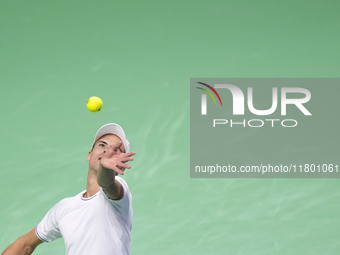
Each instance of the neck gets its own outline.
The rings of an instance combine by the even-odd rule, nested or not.
[[[100,187],[97,182],[97,173],[90,169],[89,168],[88,175],[86,189],[87,190],[85,194],[83,195],[85,198],[90,197],[97,193],[100,189]]]

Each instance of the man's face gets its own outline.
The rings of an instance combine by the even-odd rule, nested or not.
[[[112,147],[116,144],[122,140],[117,136],[112,134],[107,134],[98,139],[98,140],[94,145],[93,149],[89,152],[87,157],[87,161],[89,161],[89,168],[97,172],[99,168],[100,162],[101,159],[107,150],[110,146]],[[121,152],[125,152],[125,149],[123,143],[120,148],[116,151]]]

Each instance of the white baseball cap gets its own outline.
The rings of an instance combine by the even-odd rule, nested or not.
[[[130,145],[127,139],[126,138],[125,133],[121,126],[115,123],[108,123],[100,128],[97,132],[95,136],[94,142],[92,148],[99,138],[107,134],[113,134],[119,137],[122,141],[124,145],[125,149],[125,153],[129,152],[130,150],[129,145]]]

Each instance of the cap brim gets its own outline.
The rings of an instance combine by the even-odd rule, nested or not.
[[[129,143],[127,139],[126,138],[125,133],[121,126],[115,123],[110,123],[101,127],[97,132],[95,136],[94,142],[92,147],[93,149],[94,144],[103,136],[107,134],[113,134],[118,136],[122,141],[124,145],[125,149],[125,153],[129,152]]]

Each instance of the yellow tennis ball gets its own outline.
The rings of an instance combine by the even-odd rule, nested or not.
[[[90,97],[87,102],[87,108],[92,112],[96,112],[100,111],[103,105],[103,104],[102,100],[98,97],[97,97],[93,96],[95,97]]]

